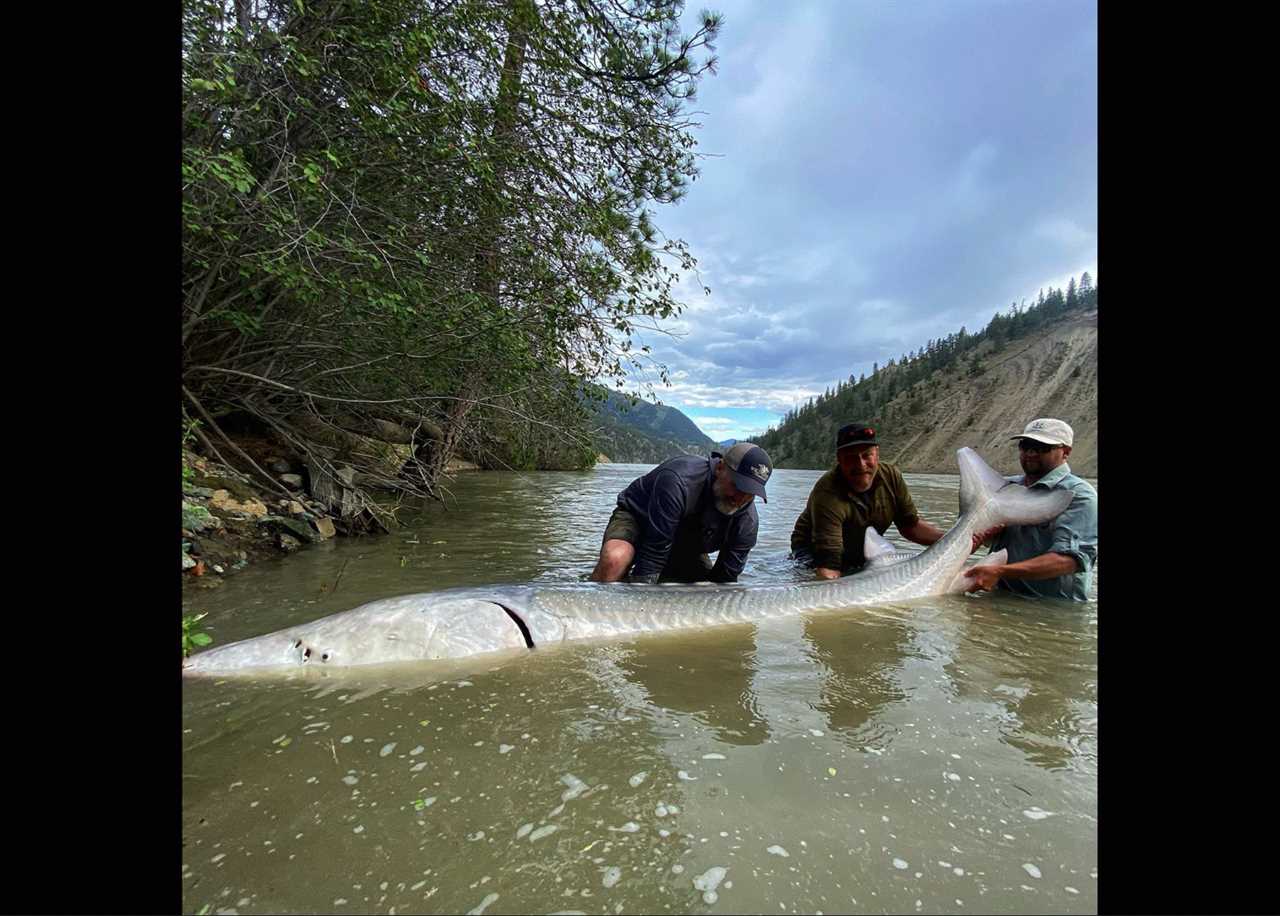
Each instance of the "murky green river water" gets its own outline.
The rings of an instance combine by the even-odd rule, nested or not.
[[[183,682],[183,912],[292,913],[1007,913],[1080,913],[1097,911],[1097,607],[984,595],[809,615],[765,623],[515,652],[454,663],[346,673],[312,668],[289,680]],[[459,585],[579,578],[593,566],[616,493],[647,466],[604,465],[589,473],[463,474],[451,486],[457,502],[426,512],[406,530],[380,539],[333,542],[237,573],[220,590],[190,594],[183,612],[205,611],[216,646],[386,597]],[[779,470],[760,509],[761,535],[742,581],[769,581],[796,575],[785,558],[792,524],[819,472]],[[919,511],[945,530],[957,516],[958,477],[906,475]]]

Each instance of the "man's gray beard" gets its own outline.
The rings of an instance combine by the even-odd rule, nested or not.
[[[726,500],[720,499],[718,496],[715,500],[715,508],[722,514],[729,516],[736,514],[746,508],[749,504],[744,504],[735,508]]]
[[[721,493],[722,487],[718,479],[712,486],[715,507],[720,513],[729,516],[734,515],[746,508],[749,502],[735,507],[726,499],[722,497]]]

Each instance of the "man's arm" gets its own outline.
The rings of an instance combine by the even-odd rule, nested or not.
[[[758,525],[750,524],[744,518],[734,528],[731,542],[720,549],[715,564],[709,574],[710,581],[720,583],[736,582],[744,567],[749,553],[756,543],[758,532]]]
[[[636,558],[629,580],[633,582],[656,582],[667,563],[684,509],[686,494],[679,478],[674,472],[661,473],[655,481],[648,505],[648,523],[644,528],[636,553]]]
[[[811,529],[815,566],[814,573],[821,579],[840,578],[843,562],[843,526],[844,518],[833,501],[828,499],[819,499],[815,493],[811,514],[812,518]]]
[[[905,525],[898,524],[898,531],[910,541],[926,546],[931,545],[943,537],[944,532],[931,523],[918,517]]]
[[[993,589],[1000,578],[1027,580],[1038,580],[1055,578],[1080,571],[1082,568],[1075,557],[1050,551],[1033,558],[1006,565],[976,565],[965,571],[965,575],[970,581],[970,586],[966,587],[966,591],[987,590]]]

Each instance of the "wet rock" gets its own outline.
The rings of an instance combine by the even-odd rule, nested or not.
[[[303,479],[301,475],[290,473],[285,473],[280,475],[280,481],[291,490],[300,491],[303,486]]]
[[[301,541],[318,542],[323,539],[319,533],[312,529],[310,525],[304,521],[278,516],[268,516],[262,520],[261,524],[266,524],[271,526],[282,533],[286,533]]]
[[[185,552],[182,555],[182,568],[184,571],[195,567],[197,562]]]
[[[225,581],[217,576],[205,576],[194,581],[197,588],[213,588],[220,587]]]
[[[277,457],[270,460],[269,467],[278,474],[289,476],[296,476],[289,473],[294,469],[287,459]]]
[[[313,520],[313,524],[321,537],[325,539],[331,538],[335,536],[336,530],[333,522],[330,518],[322,516]]]
[[[215,510],[240,514],[248,517],[259,518],[266,516],[268,512],[266,505],[256,498],[234,499],[226,489],[221,489],[214,492],[210,498],[209,505]]]
[[[295,500],[288,501],[285,507],[285,511],[293,518],[301,518],[306,512],[305,507],[299,502]]]
[[[302,546],[300,541],[296,538],[286,533],[280,533],[277,541],[281,549],[287,553],[291,553],[297,551]]]
[[[211,568],[215,573],[220,574],[224,574],[225,572],[224,567],[218,564],[213,564]]]
[[[202,487],[187,483],[183,483],[183,495],[204,498],[208,498],[212,496],[215,491],[206,487]]]

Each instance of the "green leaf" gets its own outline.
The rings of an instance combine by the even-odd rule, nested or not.
[[[194,634],[190,637],[190,641],[197,646],[205,646],[211,644],[214,639],[206,633],[201,632]]]

